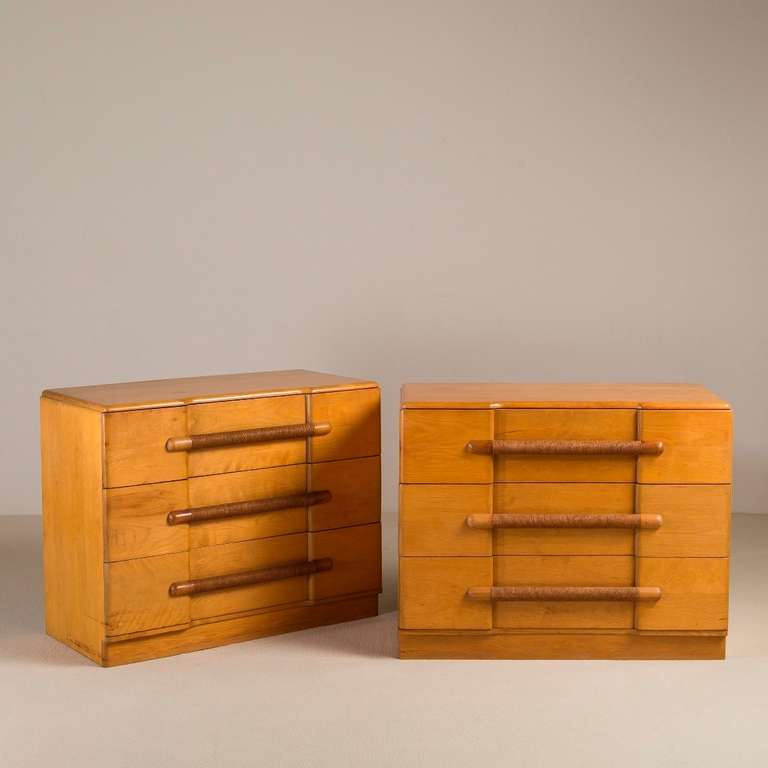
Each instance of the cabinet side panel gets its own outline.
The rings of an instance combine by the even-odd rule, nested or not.
[[[104,634],[104,531],[102,473],[102,413],[46,398],[41,398],[41,467],[43,510],[43,540],[46,622],[46,632],[93,659],[101,662],[101,651]]]

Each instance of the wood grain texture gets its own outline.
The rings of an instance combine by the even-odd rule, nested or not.
[[[641,630],[726,630],[728,623],[728,558],[661,558],[639,557],[637,561],[637,584],[641,586],[652,585],[661,587],[663,595],[657,603],[636,606],[635,627]]]
[[[332,498],[326,503],[309,507],[309,531],[316,531],[379,522],[381,510],[381,475],[380,458],[376,456],[357,459],[316,463],[308,465],[308,491],[313,492],[329,490]]]
[[[309,560],[307,534],[303,533],[194,549],[189,552],[189,578],[196,579],[233,574]],[[193,619],[208,618],[274,606],[305,601],[308,597],[308,577],[304,575],[279,581],[235,588],[219,592],[196,595],[192,598],[190,612]],[[182,581],[187,579],[174,579],[171,581]]]
[[[636,434],[636,411],[627,409],[503,409],[495,412],[495,440],[525,440],[634,441]],[[500,455],[495,457],[495,481],[500,482],[634,482],[636,457],[629,455],[594,456],[564,455]]]
[[[643,440],[661,440],[666,448],[661,456],[641,456],[638,461],[638,483],[692,484],[703,483],[731,483],[732,415],[730,411],[704,411],[682,410],[678,411],[642,411],[639,417],[639,434]]]
[[[43,396],[103,411],[114,411],[179,406],[203,402],[220,401],[287,395],[300,395],[318,392],[377,387],[376,382],[306,370],[281,370],[275,371],[193,377],[53,389],[46,390]]]
[[[168,408],[121,413],[105,414],[105,485],[110,488],[148,483],[153,483],[184,479],[187,475],[187,455],[182,453],[169,453],[164,449],[167,438],[184,436],[187,431],[186,413],[184,408]]]
[[[637,490],[637,508],[640,513],[662,515],[665,523],[657,530],[639,531],[636,541],[637,555],[652,557],[728,557],[730,549],[731,485],[638,485]]]
[[[311,395],[308,399],[308,419],[314,422],[328,423],[332,426],[329,434],[310,438],[309,453],[311,463],[380,455],[380,393],[378,387],[351,391]]]
[[[582,587],[589,586],[612,587],[634,586],[634,558],[630,556],[495,556],[494,561],[494,586]],[[633,626],[634,611],[632,603],[622,602],[588,603],[540,601],[542,602],[500,603],[495,605],[495,626],[505,628],[529,629],[610,628],[629,628]],[[467,586],[485,586],[473,584]]]
[[[466,450],[466,444],[474,440],[492,439],[493,435],[493,415],[491,411],[433,410],[402,410],[401,415],[401,435],[400,478],[402,483],[493,483],[493,460],[488,456],[474,455]]]
[[[403,385],[401,391],[402,408],[591,408],[726,409],[731,406],[705,387],[695,384],[662,383],[658,384],[639,383],[615,384],[591,383],[418,383]]]
[[[493,634],[479,635],[457,634],[450,635],[409,631],[399,631],[400,657],[406,659],[622,659],[674,660],[679,659],[717,660],[725,658],[725,638],[710,636],[679,636],[632,634],[534,634]]]
[[[376,595],[367,595],[309,605],[305,604],[277,608],[273,610],[196,625],[180,631],[137,639],[118,641],[111,640],[105,643],[103,657],[105,666],[114,666],[210,648],[226,644],[251,640],[257,638],[319,626],[376,616],[378,612],[378,599]]]
[[[467,595],[467,589],[471,586],[491,586],[493,582],[493,557],[401,557],[399,591],[400,627],[404,629],[491,629],[493,621],[493,609],[491,604],[471,600]]]
[[[188,554],[180,553],[115,562],[105,565],[106,587],[106,635],[112,636],[172,628],[190,624],[190,598],[171,598],[168,589],[171,583],[188,579],[190,574]]]
[[[617,515],[632,515],[635,507],[635,486],[630,483],[504,483],[494,485],[494,512],[501,514],[519,514],[558,515],[566,511],[574,514]],[[609,529],[597,531],[553,529],[549,530],[534,530],[530,529],[510,530],[499,529],[495,533],[495,553],[505,555],[632,555],[634,550],[634,534],[630,531]]]
[[[313,560],[328,558],[333,561],[333,569],[310,575],[309,588],[309,599],[316,600],[334,598],[355,593],[381,591],[381,528],[379,523],[309,533],[308,557]]]
[[[242,430],[266,427],[277,427],[289,424],[304,423],[306,419],[305,397],[301,396],[278,397],[192,405],[187,408],[187,434],[200,434]],[[294,464],[306,463],[307,438],[297,438],[290,440],[198,450],[187,454],[189,476],[198,476]]]
[[[104,633],[104,578],[103,571],[104,543],[102,475],[102,416],[97,413],[77,408],[43,397],[40,403],[41,456],[45,601],[45,625],[47,633],[96,661],[101,660],[101,646]]]
[[[469,528],[466,521],[468,516],[489,513],[492,508],[493,486],[477,484],[459,485],[406,484],[400,486],[400,499],[399,550],[401,555],[410,556],[489,556],[493,554],[493,535],[490,531]]]

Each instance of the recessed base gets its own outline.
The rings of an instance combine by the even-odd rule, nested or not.
[[[670,659],[713,660],[725,658],[725,634],[696,635],[628,633],[570,633],[566,634],[548,633],[511,633],[497,634],[457,633],[447,634],[401,630],[399,634],[400,658],[407,659],[574,659],[657,660]]]

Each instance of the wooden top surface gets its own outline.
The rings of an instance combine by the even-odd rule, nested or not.
[[[658,409],[729,409],[730,405],[705,387],[695,384],[653,383],[600,384],[596,383],[411,383],[403,385],[401,392],[401,407],[409,409],[456,408],[632,408]]]
[[[42,396],[106,412],[177,406],[197,403],[232,400],[282,395],[315,393],[378,387],[375,382],[305,370],[284,370],[263,372],[194,377],[53,389],[44,390]]]

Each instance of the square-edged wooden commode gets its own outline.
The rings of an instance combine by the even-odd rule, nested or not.
[[[174,654],[262,636],[376,615],[381,584],[380,512],[380,391],[376,383],[309,371],[295,370],[47,390],[41,396],[41,422],[46,632],[101,664],[107,666]]]
[[[401,420],[399,583],[400,597],[400,655],[404,658],[633,658],[715,659],[724,657],[728,607],[732,418],[729,405],[702,386],[677,384],[600,385],[532,384],[412,384],[403,386]]]

